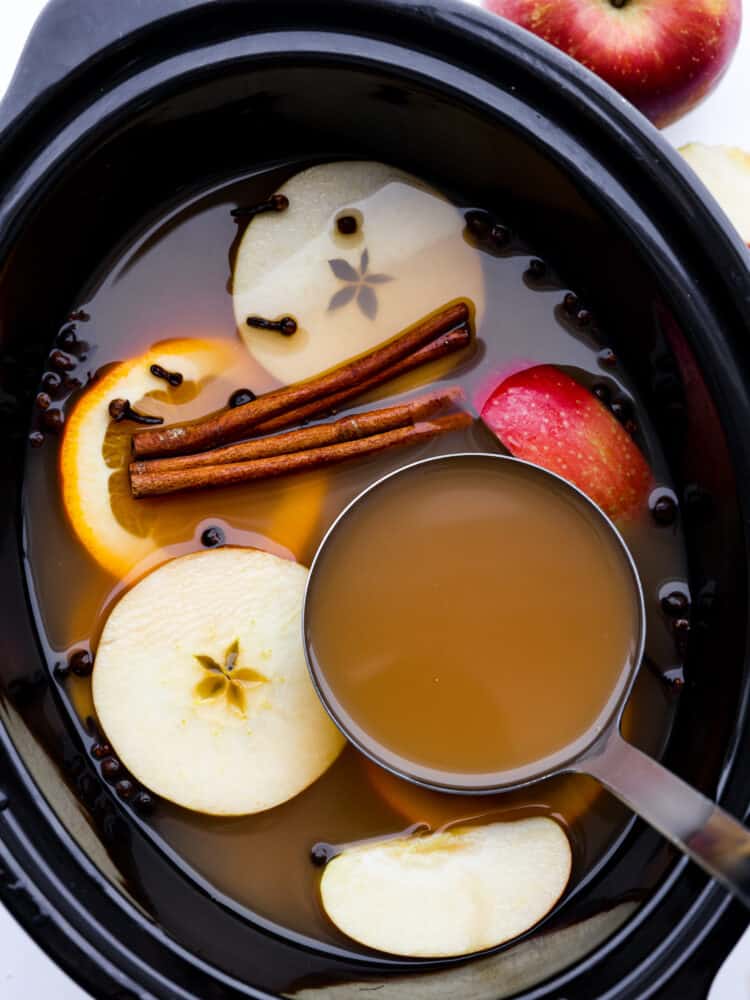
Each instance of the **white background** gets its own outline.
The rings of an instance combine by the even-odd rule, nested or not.
[[[703,104],[664,133],[677,146],[689,141],[738,145],[750,150],[750,10],[746,10],[746,22],[739,49],[727,74],[715,92]],[[15,923],[5,910],[0,907],[0,999],[5,1000],[84,1000],[85,995],[46,958],[41,951]],[[44,5],[43,0],[0,0],[3,9],[0,18],[0,94],[5,90],[27,36],[38,13]],[[711,993],[711,1000],[743,1000],[750,997],[750,930],[720,974]],[[480,0],[467,0],[478,5]],[[155,7],[160,0],[152,0]],[[126,4],[132,0],[119,0]]]

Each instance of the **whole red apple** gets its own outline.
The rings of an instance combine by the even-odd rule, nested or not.
[[[678,119],[704,98],[715,86],[725,71],[736,48],[740,33],[742,0],[483,0],[486,7],[525,28],[569,54],[604,79],[648,116],[657,126],[662,127]]]

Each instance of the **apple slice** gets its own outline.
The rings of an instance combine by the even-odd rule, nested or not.
[[[704,184],[713,195],[738,230],[743,241],[750,246],[750,154],[738,148],[718,145],[714,146],[694,143],[683,147],[679,150]]]
[[[514,456],[541,466],[572,482],[613,518],[630,516],[646,503],[652,480],[649,466],[630,436],[610,412],[592,393],[554,366],[542,365],[521,370],[502,381],[493,391],[480,410],[482,419]]]
[[[426,836],[394,839],[347,848],[327,865],[321,880],[322,903],[328,916],[343,933],[366,946],[388,953],[412,957],[437,958],[465,955],[494,947],[519,935],[538,923],[555,905],[569,881],[572,861],[570,844],[562,828],[550,818],[536,817],[517,821],[458,828]]]
[[[250,353],[269,372],[285,384],[303,380],[376,347],[452,299],[463,298],[474,303],[477,323],[481,317],[484,295],[481,254],[464,239],[465,221],[461,212],[437,192],[409,174],[378,162],[344,162],[321,164],[298,173],[277,191],[289,201],[284,211],[260,214],[251,221],[240,242],[233,274],[233,300],[236,323]],[[298,327],[291,335],[247,325],[248,317],[277,321],[289,315]],[[448,371],[455,361],[444,362]]]
[[[256,549],[223,548],[192,554],[166,563],[136,584],[117,604],[105,624],[96,655],[93,677],[93,701],[106,736],[127,769],[151,791],[191,810],[218,815],[238,815],[266,810],[295,796],[319,777],[337,757],[345,742],[322,708],[309,678],[302,645],[301,612],[307,569]]]

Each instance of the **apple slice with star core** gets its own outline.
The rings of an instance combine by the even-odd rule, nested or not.
[[[302,643],[301,609],[308,572],[304,567],[258,550],[227,547],[188,555],[166,563],[135,585],[117,604],[106,622],[96,653],[92,685],[95,708],[107,738],[126,768],[151,791],[189,809],[216,815],[238,815],[264,811],[295,796],[318,778],[337,757],[345,741],[323,710],[308,675]]]
[[[234,312],[238,330],[253,358],[282,383],[302,381],[377,347],[451,299],[466,299],[473,305],[475,324],[481,321],[485,297],[481,253],[464,238],[466,223],[461,211],[420,180],[393,167],[375,162],[345,161],[317,165],[300,172],[281,186],[275,196],[287,207],[255,216],[244,232],[237,253],[232,282]],[[288,334],[267,326],[286,318],[294,322]]]

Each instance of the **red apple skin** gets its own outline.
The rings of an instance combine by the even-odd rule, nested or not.
[[[496,387],[481,409],[481,419],[514,456],[541,466],[573,483],[613,519],[632,517],[644,509],[653,484],[651,471],[644,457],[628,433],[605,406],[587,389],[554,366],[541,365],[513,374]]]
[[[486,7],[534,33],[576,59],[610,84],[661,128],[682,116],[709,94],[724,74],[738,43],[742,16],[742,0],[614,0],[518,0],[483,0]]]

